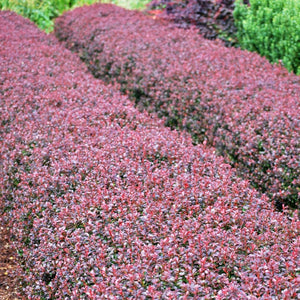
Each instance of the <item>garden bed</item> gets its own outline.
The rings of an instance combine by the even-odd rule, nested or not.
[[[38,30],[32,23],[13,13],[0,11],[0,61],[1,119],[0,170],[1,210],[4,214],[3,219],[9,227],[25,273],[24,294],[29,299],[187,299],[191,298],[218,299],[265,298],[296,299],[299,285],[299,220],[297,214],[276,212],[266,197],[262,197],[244,181],[238,178],[234,170],[210,148],[203,145],[194,146],[190,137],[164,127],[163,123],[154,115],[139,112],[128,99],[113,88],[93,78],[75,55],[61,46],[54,38]]]

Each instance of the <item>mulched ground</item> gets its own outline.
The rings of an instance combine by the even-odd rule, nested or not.
[[[16,270],[18,266],[17,261],[17,255],[15,251],[12,247],[9,238],[8,230],[4,227],[0,225],[0,300],[23,299],[20,295],[20,287],[21,287],[19,278],[14,275],[14,270]]]

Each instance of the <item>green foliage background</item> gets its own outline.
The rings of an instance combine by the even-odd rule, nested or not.
[[[0,0],[0,10],[10,10],[14,11],[31,20],[36,23],[38,27],[47,32],[52,32],[54,24],[53,20],[67,10],[80,6],[92,4],[98,2],[107,3],[111,3],[131,9],[141,9],[145,7],[149,0],[105,0],[101,1],[97,0]]]
[[[124,7],[128,9],[135,9],[140,10],[145,8],[146,6],[151,0],[103,0],[99,2],[106,3],[112,3],[119,6]]]
[[[296,74],[300,74],[300,0],[250,0],[250,6],[243,4],[243,0],[237,0],[234,13],[235,24],[238,30],[237,37],[241,47],[248,50],[257,52],[271,61],[275,63],[281,60],[284,66],[290,71],[292,71]]]

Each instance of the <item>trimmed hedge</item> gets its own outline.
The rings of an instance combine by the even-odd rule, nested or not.
[[[167,126],[186,130],[191,133],[196,143],[206,141],[217,148],[218,152],[226,157],[227,161],[238,169],[239,174],[251,181],[252,185],[271,196],[280,210],[283,203],[295,207],[299,206],[300,180],[300,78],[287,72],[283,67],[273,66],[265,59],[256,54],[238,49],[228,49],[219,42],[205,40],[194,30],[185,30],[174,27],[160,20],[156,21],[137,12],[133,12],[110,5],[99,5],[80,8],[67,13],[56,20],[55,35],[70,49],[79,54],[95,77],[100,78],[108,82],[118,82],[121,90],[129,95],[140,109],[146,109],[150,112],[157,112],[160,117],[164,117]]]
[[[193,146],[190,138],[166,128],[154,117],[139,113],[127,99],[91,76],[75,56],[60,46],[54,39],[41,32],[30,22],[11,12],[0,12],[0,67],[1,115],[0,172],[1,209],[4,213],[4,219],[11,228],[17,249],[23,260],[26,286],[24,291],[26,299],[159,299],[201,298],[205,299],[264,298],[297,299],[299,282],[296,269],[299,265],[300,223],[296,213],[292,216],[274,211],[265,197],[259,197],[247,182],[236,177],[233,169],[203,145]]]

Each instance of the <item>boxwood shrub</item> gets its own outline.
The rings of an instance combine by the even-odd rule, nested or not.
[[[272,63],[281,61],[288,70],[300,75],[300,17],[300,2],[296,0],[278,0],[274,1],[264,0],[250,0],[250,5],[245,5],[239,0],[235,4],[234,17],[236,26],[238,30],[237,35],[240,44],[243,48],[251,51],[255,51],[269,59]]]

